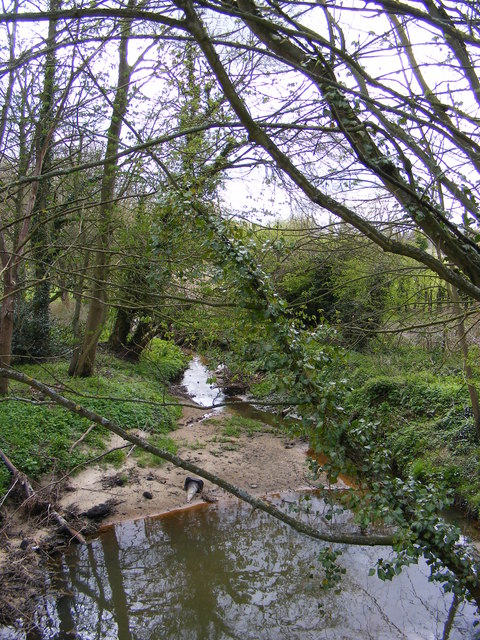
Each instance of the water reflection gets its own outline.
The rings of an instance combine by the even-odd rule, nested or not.
[[[473,606],[461,604],[452,608],[452,597],[444,595],[442,589],[427,582],[426,566],[411,568],[390,584],[367,576],[377,554],[388,556],[389,549],[345,548],[341,561],[347,570],[340,594],[321,590],[322,573],[315,558],[320,545],[244,505],[233,506],[214,506],[171,514],[160,519],[126,523],[108,531],[86,549],[74,548],[62,561],[56,578],[69,594],[59,600],[45,625],[44,638],[61,640],[73,629],[85,640],[117,638],[121,640],[173,639],[186,640],[302,640],[404,639],[412,640],[449,638],[453,640],[475,638]]]

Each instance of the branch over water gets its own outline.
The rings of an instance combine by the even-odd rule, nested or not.
[[[157,447],[140,437],[122,428],[112,421],[86,408],[63,396],[41,382],[22,373],[5,369],[0,369],[0,377],[12,379],[29,386],[49,397],[57,404],[101,426],[118,435],[127,441],[145,450],[209,481],[257,509],[261,510],[294,529],[298,532],[318,540],[331,543],[346,544],[365,546],[391,546],[395,540],[393,535],[382,534],[344,533],[319,530],[290,516],[264,500],[253,496],[246,491],[178,456]]]

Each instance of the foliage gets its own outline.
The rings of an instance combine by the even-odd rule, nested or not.
[[[345,346],[357,349],[365,348],[382,328],[396,329],[428,321],[432,311],[448,316],[445,287],[433,272],[420,268],[410,259],[384,253],[372,242],[360,234],[347,231],[342,225],[326,230],[311,230],[309,220],[297,217],[270,226],[247,229],[250,233],[256,258],[275,283],[277,292],[287,301],[290,310],[304,326],[311,328],[326,321],[337,330],[337,339]]]
[[[186,367],[188,362],[188,358],[180,348],[171,342],[157,338],[153,338],[149,343],[146,350],[142,351],[139,370],[145,375],[153,375],[159,380],[163,381],[174,380],[181,374]]]
[[[349,360],[353,375],[349,380],[354,387],[348,404],[349,410],[378,425],[372,446],[379,442],[384,443],[390,449],[396,469],[404,478],[410,474],[415,479],[427,482],[441,479],[454,492],[458,502],[463,503],[470,512],[478,515],[480,502],[480,467],[478,462],[480,449],[469,403],[469,398],[459,362],[439,351],[429,351],[410,345],[393,348],[377,348],[372,353],[351,354]]]
[[[12,394],[19,399],[7,398],[0,403],[0,446],[18,468],[34,479],[52,470],[60,473],[68,471],[105,450],[109,439],[109,432],[96,426],[82,442],[70,452],[72,444],[84,434],[89,426],[88,421],[57,407],[42,403],[40,398],[29,395],[22,397],[25,392],[25,387],[13,385]],[[99,360],[99,371],[94,378],[68,379],[66,363],[22,366],[21,371],[33,377],[42,377],[46,384],[57,385],[66,380],[65,395],[77,399],[81,404],[127,428],[136,428],[162,438],[175,427],[180,411],[176,406],[164,406],[169,399],[159,382],[151,377],[149,366],[136,366],[102,354]],[[165,348],[165,367],[163,367],[161,354],[157,354],[157,366],[166,374],[177,370],[172,364],[172,353],[177,354],[177,348]],[[0,490],[4,492],[10,481],[2,466]],[[117,463],[123,452],[115,452],[112,456]],[[171,443],[165,440],[170,448]]]
[[[47,167],[36,143],[42,122],[28,122],[24,114],[37,114],[42,100],[38,80],[53,48],[45,45],[43,32],[30,26],[48,18],[65,46],[56,48],[58,71],[54,99],[55,172],[49,185],[64,205],[40,212],[43,217],[68,215],[70,230],[57,244],[74,255],[72,289],[82,296],[84,275],[94,286],[89,300],[97,307],[86,329],[86,347],[98,337],[111,284],[106,263],[136,262],[137,244],[120,245],[114,231],[143,198],[156,199],[161,213],[153,221],[150,259],[159,263],[137,275],[150,299],[145,309],[135,309],[135,321],[147,317],[164,264],[170,279],[170,298],[217,308],[229,304],[241,310],[218,318],[221,336],[210,330],[208,337],[267,375],[273,391],[301,415],[300,424],[315,449],[329,452],[333,475],[353,451],[376,493],[365,493],[364,515],[372,518],[390,508],[407,543],[398,550],[413,559],[417,548],[448,563],[460,556],[455,540],[428,511],[426,496],[435,486],[407,476],[399,486],[390,452],[382,445],[387,413],[403,401],[409,416],[430,420],[428,403],[442,407],[443,392],[416,384],[397,385],[378,379],[365,389],[366,420],[356,419],[349,413],[337,334],[325,326],[310,328],[323,317],[313,299],[322,297],[334,323],[338,311],[343,337],[352,344],[353,318],[364,337],[377,330],[390,300],[403,297],[403,287],[390,288],[386,270],[375,271],[381,250],[414,261],[475,300],[480,300],[480,270],[478,186],[478,11],[473,2],[390,3],[277,4],[240,0],[236,3],[174,3],[153,14],[144,2],[136,6],[134,21],[122,11],[133,4],[119,2],[105,14],[105,8],[62,6],[62,16],[45,16],[45,2],[18,21],[15,9],[4,15],[1,27],[9,45],[9,59],[0,87],[4,103],[0,136],[4,182],[10,189],[2,204],[3,297],[0,339],[3,364],[9,366],[11,336],[7,331],[18,289],[31,287],[42,258],[33,264],[31,223],[40,175]],[[344,271],[311,262],[315,276],[310,282],[296,268],[272,282],[255,255],[256,248],[244,227],[232,223],[208,194],[217,182],[207,183],[209,175],[236,164],[240,170],[266,165],[310,200],[313,226],[318,233],[327,211],[379,246],[367,270],[364,256],[349,259]],[[98,378],[75,387],[92,407],[123,423],[134,416],[138,427],[156,422],[147,403],[133,415],[127,409],[135,384],[124,379],[115,389],[123,401],[112,400],[108,379]],[[188,268],[172,268],[175,245],[185,226],[199,242],[201,261],[189,254]],[[145,50],[136,57],[142,73],[126,64],[129,34]],[[87,246],[98,246],[96,270],[81,260]],[[289,81],[288,91],[271,90],[277,73]],[[58,285],[68,270],[59,252]],[[92,165],[104,173],[100,192],[98,176],[87,174]],[[430,81],[437,70],[447,74],[445,82]],[[95,228],[94,242],[89,244],[83,228]],[[119,291],[126,282],[131,291],[138,282],[118,279]],[[176,81],[183,100],[171,99]],[[120,126],[127,130],[119,156]],[[112,61],[120,39],[119,64]],[[274,288],[284,277],[284,292]],[[382,67],[387,59],[391,73],[385,74]],[[83,371],[91,373],[92,355]],[[161,316],[164,310],[160,302],[154,312]],[[205,69],[200,83],[194,73]],[[444,503],[441,490],[435,508]]]
[[[79,446],[70,453],[70,446],[88,429],[89,422],[59,409],[52,407],[35,406],[22,401],[6,400],[0,404],[0,417],[3,425],[20,425],[16,428],[1,429],[0,446],[17,467],[34,479],[54,469],[60,472],[73,468],[90,457]],[[91,452],[102,450],[107,433],[95,428],[84,440]],[[8,485],[4,484],[1,490],[5,490]]]
[[[23,300],[18,300],[15,311],[14,330],[12,345],[12,363],[20,363],[41,361],[51,357],[65,354],[72,345],[72,337],[70,328],[52,318],[47,318],[43,315],[36,314],[31,304]],[[38,341],[38,335],[44,336],[46,332],[48,336],[48,350],[45,350],[45,340]]]

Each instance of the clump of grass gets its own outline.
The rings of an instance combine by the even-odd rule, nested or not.
[[[140,448],[136,447],[134,453],[138,466],[142,468],[153,466],[160,467],[166,463],[165,459],[150,453]],[[153,445],[172,454],[176,454],[178,450],[178,445],[173,439],[165,435],[153,435],[148,437],[148,442]]]
[[[127,454],[125,449],[117,449],[111,452],[104,456],[103,461],[105,463],[113,465],[116,469],[122,466],[126,460]]]
[[[245,433],[249,436],[253,436],[254,433],[264,432],[268,431],[264,424],[260,421],[235,415],[228,417],[225,421],[225,425],[223,433],[227,435],[231,434],[234,437],[239,437],[240,433]]]
[[[222,447],[223,450],[228,451],[235,451],[239,449],[239,445],[236,443],[228,442],[230,443],[225,443]]]
[[[240,437],[241,433],[241,429],[237,426],[229,424],[224,427],[223,431],[223,435],[232,438],[236,438]]]
[[[203,420],[202,419],[202,423],[207,425],[211,425],[213,426],[218,425],[222,423],[222,420],[221,420],[217,418],[207,418]]]
[[[196,441],[187,445],[191,450],[197,450],[204,449],[206,448],[206,444],[205,442],[201,442],[198,440],[196,440]]]

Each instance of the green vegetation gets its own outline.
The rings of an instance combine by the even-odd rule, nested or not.
[[[136,447],[134,453],[138,466],[142,468],[153,466],[160,466],[164,465],[166,461],[164,459]],[[153,445],[172,454],[176,454],[178,450],[178,446],[176,442],[172,440],[169,436],[162,434],[157,434],[148,437],[148,442]]]
[[[36,3],[35,12],[17,19],[18,2],[7,8],[0,26],[8,59],[1,81],[0,150],[2,154],[0,367],[16,366],[120,424],[164,439],[173,425],[174,410],[164,405],[163,383],[177,376],[185,358],[158,335],[204,351],[226,364],[232,383],[254,382],[254,391],[298,414],[299,431],[340,470],[354,451],[371,491],[362,508],[372,505],[371,518],[390,517],[404,538],[397,551],[412,559],[418,551],[463,567],[453,536],[442,536],[430,509],[447,503],[439,477],[478,511],[479,379],[472,347],[480,297],[480,211],[478,199],[479,144],[478,11],[475,2],[376,3],[389,11],[378,11],[367,3],[268,3],[268,12],[261,3],[173,3],[154,19],[146,3],[117,2],[101,20],[75,7],[75,29],[58,17],[58,1]],[[106,433],[96,428],[69,453],[89,424],[33,397],[5,376],[0,377],[0,444],[21,470],[36,478],[52,468],[62,471],[105,449]],[[285,210],[303,212],[303,218],[269,225],[264,211],[259,225],[254,207],[268,203],[276,182],[285,190]],[[222,186],[235,176],[249,182],[250,211]],[[63,331],[51,316],[56,299],[69,311],[70,328]],[[226,425],[231,434],[254,433],[257,426],[235,423]],[[225,21],[221,46],[217,50],[210,25]],[[105,339],[118,361],[101,354],[99,343]],[[433,80],[447,68],[453,79],[448,85]],[[467,576],[480,595],[479,569]],[[274,89],[279,78],[288,76],[288,92]],[[258,170],[264,172],[264,184],[256,190]],[[118,465],[124,451],[111,455]]]
[[[114,421],[124,428],[141,430],[148,433],[156,445],[174,452],[173,442],[165,435],[175,427],[180,410],[169,397],[159,379],[165,380],[178,376],[186,361],[180,349],[171,344],[155,341],[155,357],[138,365],[129,363],[104,354],[99,357],[96,376],[89,378],[68,378],[67,373],[68,364],[64,362],[21,366],[20,370],[29,376],[43,379],[46,384],[60,388],[61,394],[75,399],[80,404]],[[71,450],[72,445],[87,431],[90,422],[55,406],[49,405],[36,395],[32,395],[24,385],[11,384],[11,393],[14,398],[4,399],[0,404],[0,447],[18,468],[35,480],[52,471],[59,473],[67,472],[108,449],[109,432],[96,425],[81,442]],[[119,450],[107,455],[105,461],[119,466],[127,454],[125,450]],[[6,492],[10,479],[3,463],[0,467],[0,492]]]
[[[158,380],[169,381],[177,379],[187,365],[188,359],[182,351],[174,343],[158,338],[153,338],[149,343],[147,348],[143,350],[140,359],[139,371],[143,372],[144,376],[151,377],[153,374]]]
[[[234,415],[227,418],[224,422],[225,426],[223,434],[238,438],[241,433],[246,433],[248,436],[252,436],[256,433],[266,432],[270,431],[270,428],[264,425],[261,421]]]
[[[222,432],[224,436],[232,438],[236,438],[240,437],[241,434],[241,430],[237,427],[232,425],[226,425]]]
[[[467,390],[458,358],[449,356],[439,349],[431,350],[410,345],[393,348],[384,346],[365,353],[351,353],[349,359],[353,391],[349,400],[349,409],[353,415],[375,422],[378,426],[377,433],[378,442],[385,444],[392,452],[399,473],[405,477],[410,474],[415,478],[425,481],[435,478],[454,490],[457,499],[471,514],[478,516],[480,508],[480,445],[478,441]]]

